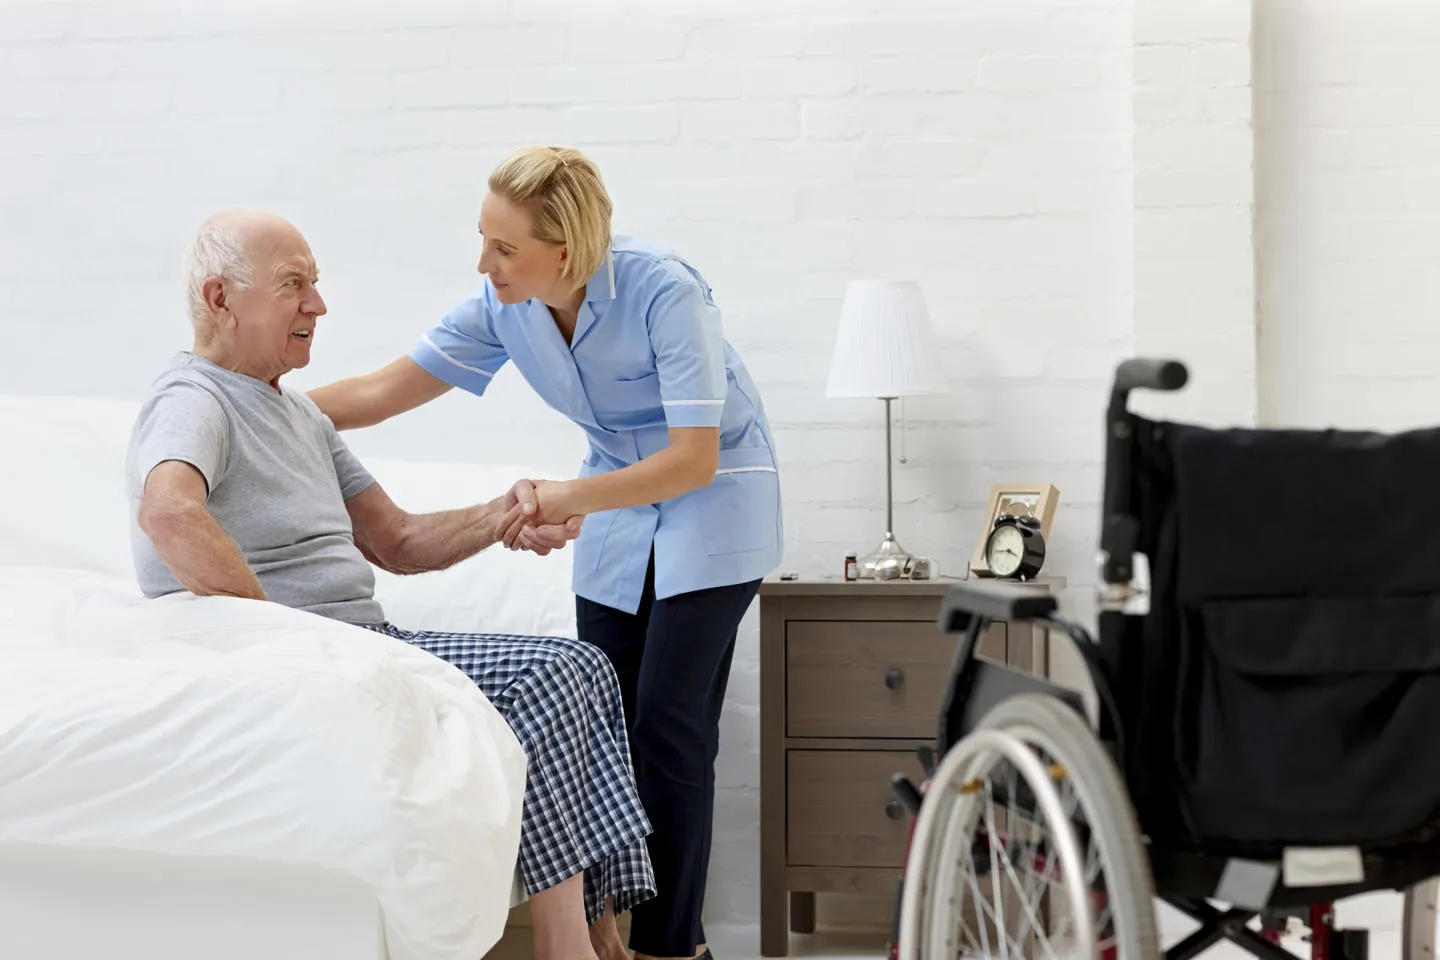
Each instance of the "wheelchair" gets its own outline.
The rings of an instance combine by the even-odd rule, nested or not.
[[[1189,373],[1179,361],[1136,358],[1118,365],[1104,421],[1106,451],[1097,576],[1097,637],[1059,613],[1056,598],[992,579],[957,583],[945,598],[937,626],[958,639],[934,748],[921,748],[922,784],[896,774],[892,789],[912,815],[891,947],[894,960],[1015,957],[1187,960],[1227,941],[1258,958],[1292,960],[1301,949],[1317,960],[1367,960],[1370,930],[1340,928],[1336,903],[1370,893],[1403,892],[1403,915],[1396,934],[1406,960],[1434,957],[1440,847],[1440,498],[1428,486],[1440,478],[1440,428],[1396,432],[1229,428],[1145,419],[1126,407],[1132,390],[1181,390]],[[1074,689],[975,656],[979,639],[992,621],[1037,625],[1068,638],[1087,670],[1091,687]],[[1200,927],[1163,949],[1156,912],[1162,903]]]

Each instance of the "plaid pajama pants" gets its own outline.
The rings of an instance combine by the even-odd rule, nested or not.
[[[530,763],[521,817],[520,870],[528,891],[532,895],[582,871],[587,922],[593,923],[603,914],[606,897],[612,897],[617,914],[655,895],[655,882],[645,840],[652,828],[636,793],[620,690],[610,663],[598,648],[571,639],[405,630],[388,623],[368,627],[421,648],[457,667],[474,681],[518,736]]]

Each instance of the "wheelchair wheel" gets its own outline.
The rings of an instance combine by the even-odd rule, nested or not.
[[[912,839],[902,888],[898,960],[932,960],[991,955],[1101,957],[1146,960],[1160,956],[1149,868],[1129,800],[1115,767],[1081,717],[1059,701],[1043,696],[1021,696],[1005,701],[947,753],[926,790]]]
[[[1405,892],[1404,900],[1402,940],[1402,960],[1434,960],[1435,956],[1437,933],[1437,902],[1440,898],[1440,877],[1434,877],[1414,885]]]

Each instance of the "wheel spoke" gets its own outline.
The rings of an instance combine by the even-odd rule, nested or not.
[[[900,960],[949,960],[956,957],[1004,958],[1037,956],[1052,960],[1073,954],[1147,958],[1160,956],[1148,862],[1128,797],[1113,762],[1078,713],[1053,698],[1023,694],[1003,702],[969,735],[954,745],[936,768],[917,819],[902,892]],[[946,803],[931,802],[943,793]]]

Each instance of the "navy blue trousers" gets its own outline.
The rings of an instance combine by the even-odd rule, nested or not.
[[[656,957],[689,957],[706,938],[701,921],[711,843],[719,725],[739,624],[756,595],[760,581],[707,589],[658,600],[654,596],[654,559],[652,555],[641,603],[634,615],[577,596],[578,639],[598,646],[609,657],[619,681],[639,796],[654,831],[646,838],[654,873],[655,896],[631,908],[630,949]]]

